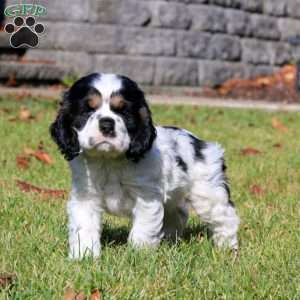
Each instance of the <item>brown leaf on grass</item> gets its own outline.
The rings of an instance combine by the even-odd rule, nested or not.
[[[29,168],[30,160],[30,158],[28,156],[24,155],[20,155],[16,156],[16,163],[18,168],[20,169],[24,169],[24,170]]]
[[[50,189],[38,187],[27,182],[19,180],[16,180],[16,183],[20,190],[24,192],[31,192],[40,194],[46,196],[50,197],[59,198],[63,197],[66,195],[66,191],[64,190],[60,190]]]
[[[20,109],[18,113],[18,116],[19,120],[23,121],[27,121],[33,118],[31,111],[27,108],[24,107],[20,108]]]
[[[83,291],[76,292],[71,288],[67,288],[67,289],[64,295],[64,300],[86,300],[87,298],[83,292]],[[91,294],[89,299],[94,300],[101,300],[101,295],[99,289],[95,288],[97,289],[92,290]]]
[[[75,300],[86,300],[87,299],[82,291],[80,291],[77,295],[76,293]]]
[[[33,156],[34,157],[40,161],[44,162],[46,164],[53,164],[53,161],[49,154],[45,151],[43,150],[41,150],[43,146],[42,147],[40,142],[39,146],[39,150],[34,150],[30,148],[26,148],[24,149],[24,153],[29,156]]]
[[[19,111],[18,110],[18,115],[15,117],[10,118],[9,121],[22,121],[27,122],[36,118],[34,117],[29,109],[25,107],[21,107]]]
[[[0,108],[0,113],[5,113],[6,114],[11,113],[12,110],[8,108]]]
[[[274,129],[278,129],[277,130],[282,132],[285,133],[289,131],[288,127],[283,124],[278,118],[274,117],[272,119],[272,125]]]
[[[93,300],[101,300],[101,296],[100,292],[98,288],[97,288],[93,290],[92,290],[90,299]]]
[[[273,143],[273,148],[275,148],[279,149],[283,148],[283,145],[280,143],[275,143],[274,145]]]
[[[265,189],[260,186],[256,184],[255,184],[251,186],[250,187],[250,192],[255,195],[260,196],[264,194],[265,194]]]
[[[71,288],[67,288],[67,289],[64,295],[64,300],[86,300],[86,298],[83,292],[81,291],[77,293]]]
[[[2,289],[11,288],[14,284],[16,279],[16,275],[11,273],[0,273],[0,290]]]
[[[76,296],[76,292],[71,288],[67,288],[67,289],[64,295],[64,300],[74,300]]]
[[[240,154],[243,156],[253,156],[262,154],[263,153],[259,150],[251,147],[249,147],[242,149],[240,152]]]
[[[49,165],[53,163],[53,161],[49,154],[44,151],[38,150],[36,151],[32,154],[36,159],[37,159],[45,163],[45,164],[49,164]]]

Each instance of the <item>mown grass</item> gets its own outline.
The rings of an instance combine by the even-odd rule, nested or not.
[[[102,257],[96,260],[87,259],[81,262],[68,261],[67,256],[67,234],[65,206],[66,199],[45,199],[40,196],[21,192],[14,183],[17,178],[45,188],[69,189],[69,169],[49,137],[48,127],[55,115],[55,102],[30,99],[16,101],[12,99],[0,99],[0,108],[11,108],[11,113],[0,112],[0,189],[0,272],[16,273],[17,279],[12,291],[0,290],[0,299],[62,299],[67,286],[77,291],[82,290],[88,295],[93,288],[100,288],[103,299],[289,299],[300,299],[300,150],[300,113],[282,113],[189,107],[172,107],[158,106],[152,107],[156,123],[183,126],[204,139],[217,141],[225,147],[232,194],[242,221],[240,229],[240,257],[234,262],[230,253],[215,250],[206,236],[201,235],[201,224],[194,215],[191,219],[184,239],[173,246],[164,242],[157,251],[137,250],[130,248],[126,243],[129,226],[128,220],[107,217],[104,225]],[[36,148],[41,140],[54,160],[54,165],[46,165],[32,158],[29,170],[17,169],[15,158],[26,147]],[[40,118],[29,122],[9,121],[10,117],[16,114],[21,105],[27,107]],[[290,129],[285,134],[271,127],[271,120],[274,116],[282,121]],[[247,147],[257,148],[263,153],[255,156],[241,156],[240,150]],[[259,185],[264,191],[258,195],[250,192],[253,185]],[[282,147],[273,147],[278,143]]]

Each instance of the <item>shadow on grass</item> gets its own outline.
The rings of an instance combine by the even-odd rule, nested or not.
[[[101,238],[103,245],[109,246],[114,245],[123,245],[127,243],[128,233],[129,235],[129,229],[127,226],[113,227],[109,224],[105,223],[103,229],[102,236]]]
[[[120,246],[126,244],[130,228],[126,226],[114,227],[108,224],[104,224],[102,236],[102,241],[103,245],[110,246],[115,245]],[[184,233],[181,239],[180,240],[187,242],[200,239],[203,237],[210,237],[211,234],[206,224],[195,224],[195,225],[185,228]]]
[[[211,233],[206,224],[194,224],[196,225],[186,227],[183,234],[182,240],[188,242],[206,237],[210,238],[211,237]]]

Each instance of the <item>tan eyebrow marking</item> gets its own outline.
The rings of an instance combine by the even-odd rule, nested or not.
[[[111,107],[115,109],[122,109],[125,105],[125,99],[120,95],[112,95],[110,101]]]
[[[95,109],[99,108],[102,103],[102,99],[101,95],[93,94],[88,97],[88,104],[90,108]]]

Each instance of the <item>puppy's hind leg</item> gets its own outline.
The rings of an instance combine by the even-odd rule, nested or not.
[[[238,241],[237,234],[239,223],[240,222],[234,206],[228,197],[227,191],[224,187],[220,186],[215,191],[216,187],[212,188],[209,183],[196,183],[192,191],[191,197],[190,197],[192,206],[201,219],[208,224],[209,228],[212,232],[212,237],[214,244],[218,247],[228,247],[237,250],[238,248]]]
[[[223,150],[217,145],[213,144],[209,144],[203,152],[204,156],[204,160],[195,164],[193,172],[193,184],[191,188],[190,199],[192,206],[201,219],[208,224],[211,231],[214,244],[218,247],[228,247],[237,250],[238,248],[238,241],[237,234],[240,221],[235,208],[230,199],[230,192],[225,173],[226,168],[224,163],[223,154]]]

